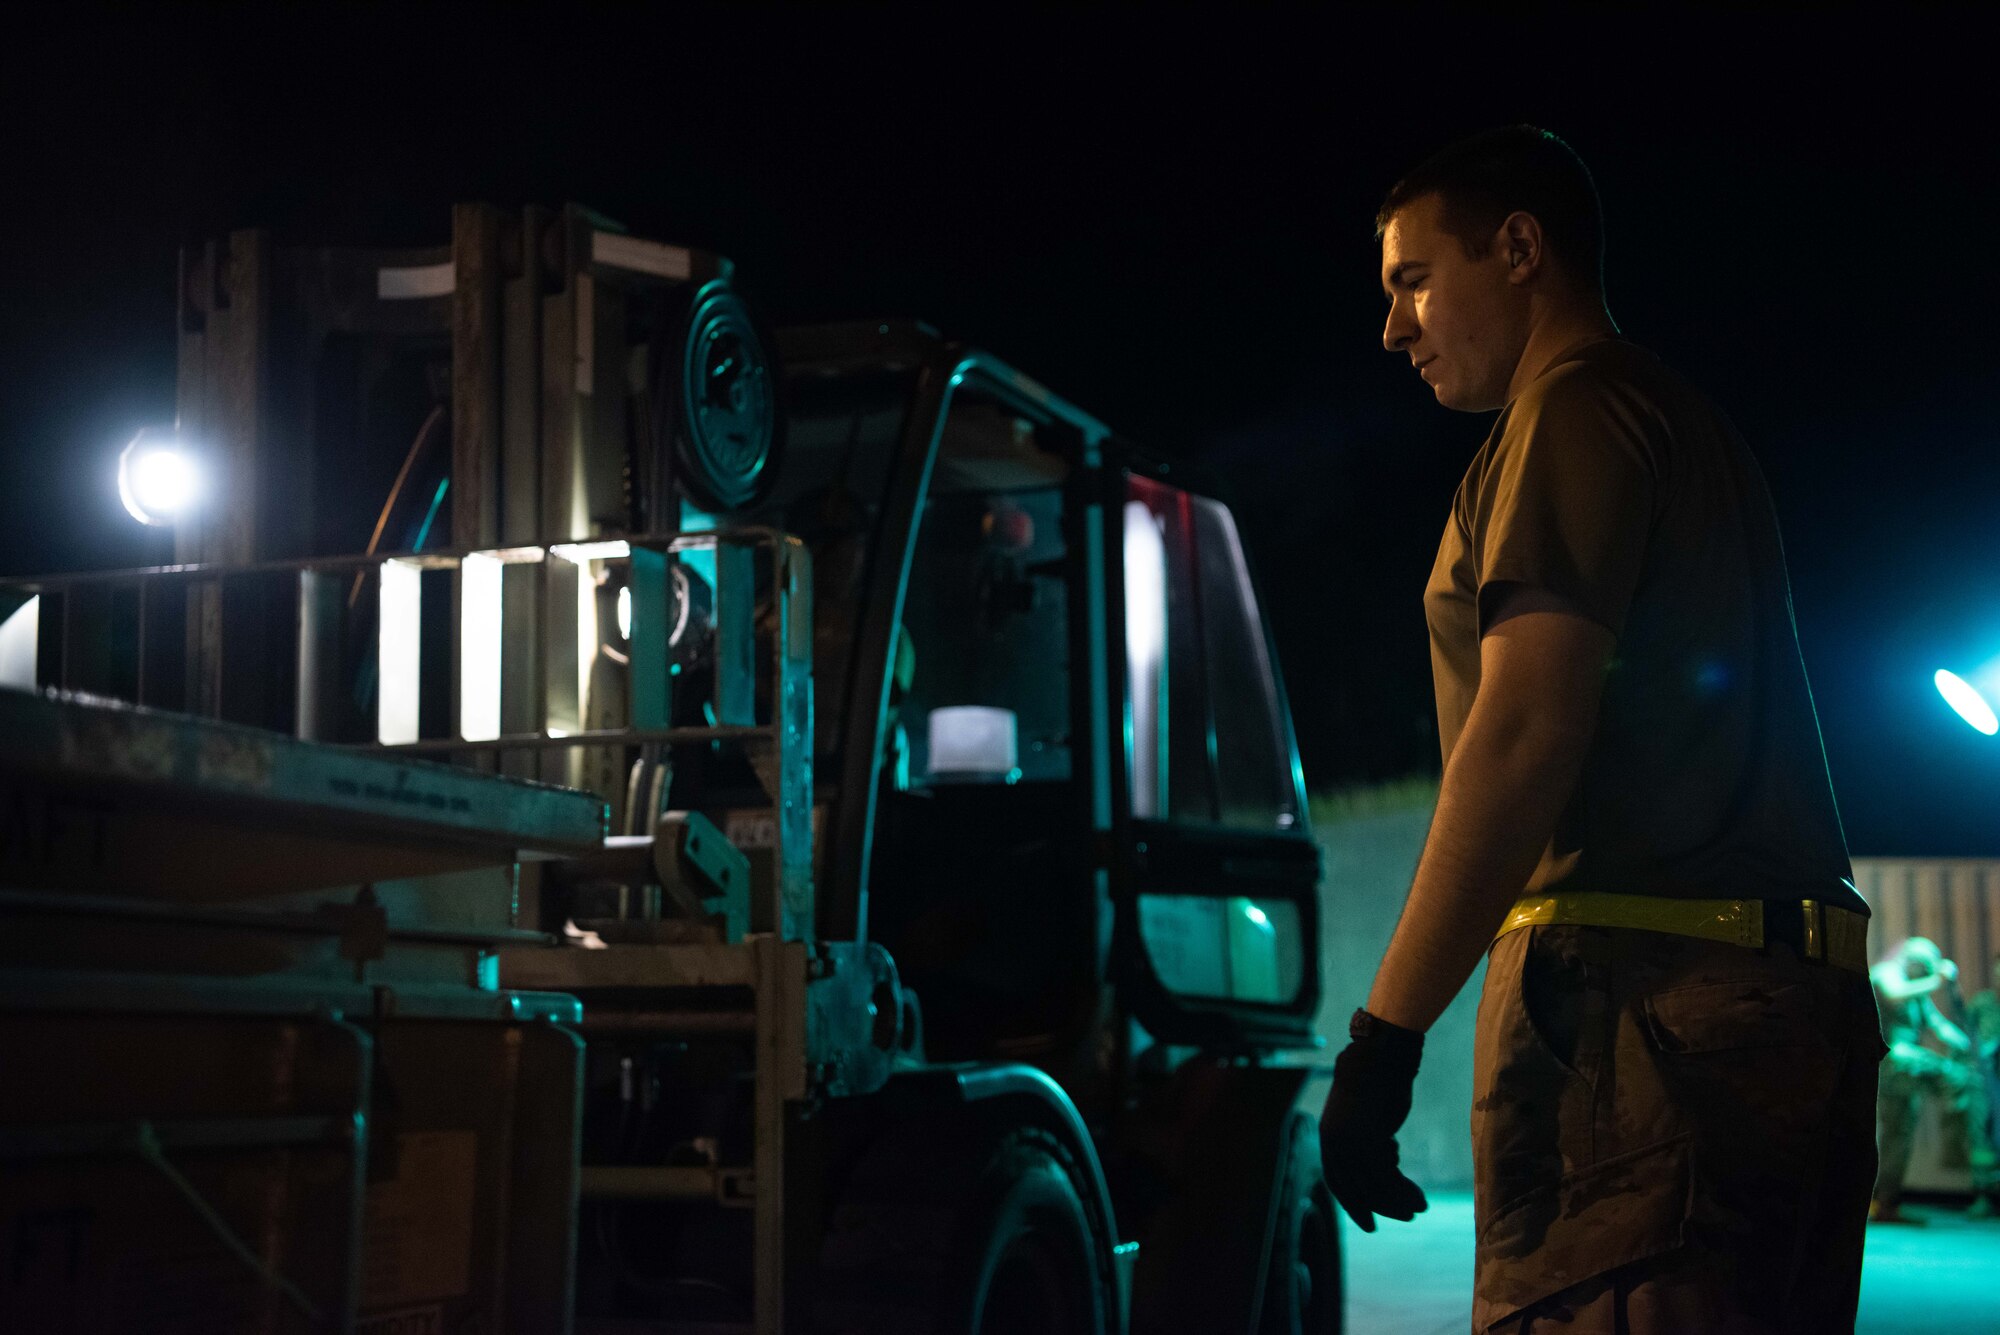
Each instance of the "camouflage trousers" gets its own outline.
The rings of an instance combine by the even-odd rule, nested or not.
[[[1508,1335],[1728,1335],[1853,1332],[1866,1214],[1876,1168],[1875,1101],[1882,1044],[1872,990],[1860,974],[1799,959],[1784,945],[1765,952],[1685,937],[1626,929],[1546,925],[1511,932],[1492,947],[1477,1023],[1473,1122],[1477,1240],[1473,1330]]]
[[[1951,1058],[1907,1043],[1893,1048],[1882,1070],[1878,1104],[1880,1165],[1875,1188],[1876,1199],[1892,1209],[1900,1202],[1918,1123],[1925,1101],[1937,1101],[1944,1114],[1941,1123],[1944,1141],[1942,1157],[1950,1167],[1969,1167],[1974,1193],[1989,1194],[2000,1188],[1991,1131],[1986,1080],[1969,1058]]]

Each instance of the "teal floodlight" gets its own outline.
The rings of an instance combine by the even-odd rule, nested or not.
[[[2000,720],[1986,697],[1964,679],[1949,671],[1939,669],[1934,676],[1934,683],[1945,700],[1965,722],[1984,735],[1992,736],[2000,732]]]

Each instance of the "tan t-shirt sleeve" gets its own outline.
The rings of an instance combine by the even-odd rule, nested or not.
[[[1653,522],[1658,467],[1640,409],[1582,367],[1572,374],[1559,369],[1534,386],[1511,406],[1475,499],[1469,527],[1478,562],[1478,620],[1482,635],[1490,621],[1489,589],[1496,584],[1518,583],[1555,593],[1616,634],[1622,633],[1640,574]]]

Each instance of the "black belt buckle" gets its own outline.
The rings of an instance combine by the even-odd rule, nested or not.
[[[1763,900],[1764,943],[1767,950],[1774,942],[1789,945],[1801,960],[1823,964],[1826,957],[1826,932],[1823,906],[1814,900]]]

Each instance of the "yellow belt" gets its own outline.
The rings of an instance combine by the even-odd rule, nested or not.
[[[1537,925],[1575,925],[1619,927],[1684,935],[1757,949],[1766,944],[1766,903],[1758,899],[1681,899],[1593,892],[1574,892],[1550,896],[1526,897],[1516,903],[1496,934],[1495,940],[1517,929]],[[1802,955],[1864,974],[1868,971],[1866,939],[1868,917],[1846,909],[1802,899]]]

